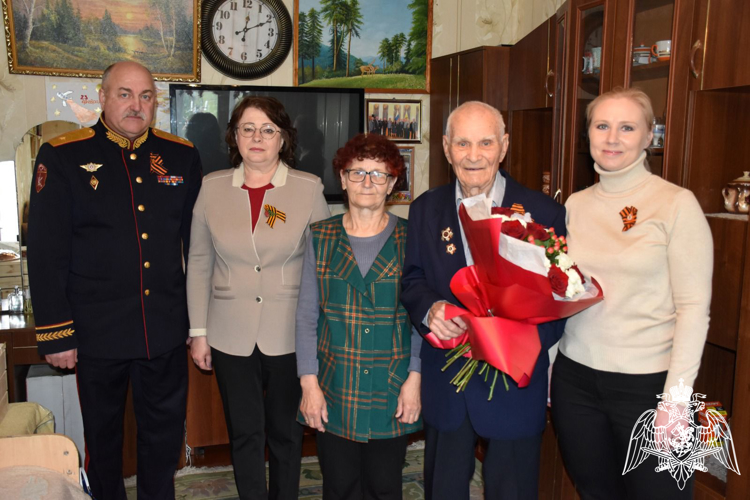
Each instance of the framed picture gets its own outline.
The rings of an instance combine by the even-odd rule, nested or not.
[[[366,99],[366,124],[365,128],[368,133],[383,135],[394,141],[420,143],[421,139],[421,100],[388,100]]]
[[[404,158],[405,171],[403,175],[399,177],[390,196],[386,202],[392,205],[409,204],[413,201],[414,185],[414,164],[415,146],[399,146],[400,155]]]
[[[137,62],[152,70],[156,80],[183,82],[200,81],[200,69],[199,0],[122,0],[112,3],[82,0],[2,0],[3,14],[6,21],[6,37],[9,72],[19,74],[98,78],[111,63],[126,60]],[[166,19],[170,22],[159,22]]]
[[[406,93],[428,93],[430,89],[429,74],[432,40],[432,0],[379,0],[375,2],[339,0],[294,0],[294,83],[298,86],[311,86],[365,88],[367,92]]]

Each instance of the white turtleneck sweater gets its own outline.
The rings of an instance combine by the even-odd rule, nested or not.
[[[710,229],[702,210],[693,194],[648,172],[644,165],[645,151],[635,163],[619,171],[609,172],[595,164],[601,182],[569,197],[566,204],[569,254],[586,276],[594,276],[603,288],[604,301],[568,319],[559,349],[569,358],[597,370],[634,374],[644,374],[668,371],[664,392],[684,378],[684,383],[691,386],[697,375],[708,328],[713,266],[713,245]],[[636,223],[630,230],[623,231],[624,224],[620,212],[627,207],[635,207],[637,211]]]

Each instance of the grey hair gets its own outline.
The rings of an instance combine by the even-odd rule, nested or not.
[[[499,110],[489,104],[479,101],[467,101],[454,109],[449,115],[446,123],[445,134],[446,136],[451,137],[452,123],[453,117],[459,112],[472,107],[478,107],[487,111],[494,116],[498,129],[498,138],[502,138],[505,133],[505,125],[503,117]]]

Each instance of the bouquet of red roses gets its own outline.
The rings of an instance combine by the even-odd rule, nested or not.
[[[479,372],[487,381],[491,370],[495,370],[490,392],[491,399],[499,371],[510,376],[521,388],[528,385],[541,348],[536,325],[571,316],[603,300],[602,290],[594,279],[586,279],[568,256],[565,237],[555,235],[554,230],[535,223],[529,213],[520,214],[506,208],[493,209],[485,195],[464,199],[459,209],[459,216],[475,264],[459,270],[451,280],[451,290],[465,308],[446,304],[445,319],[461,317],[468,327],[464,335],[444,342],[431,333],[425,336],[432,346],[450,349],[445,369],[461,357],[470,358],[451,382],[463,391],[481,362],[485,362]]]

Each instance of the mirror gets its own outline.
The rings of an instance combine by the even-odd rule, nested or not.
[[[61,134],[80,128],[80,124],[63,121],[48,121],[33,127],[27,131],[16,150],[15,162],[0,162],[0,282],[1,294],[4,299],[17,286],[23,289],[28,287],[28,273],[25,256],[26,245],[25,241],[28,227],[28,210],[31,186],[33,181],[36,156],[42,144]]]

